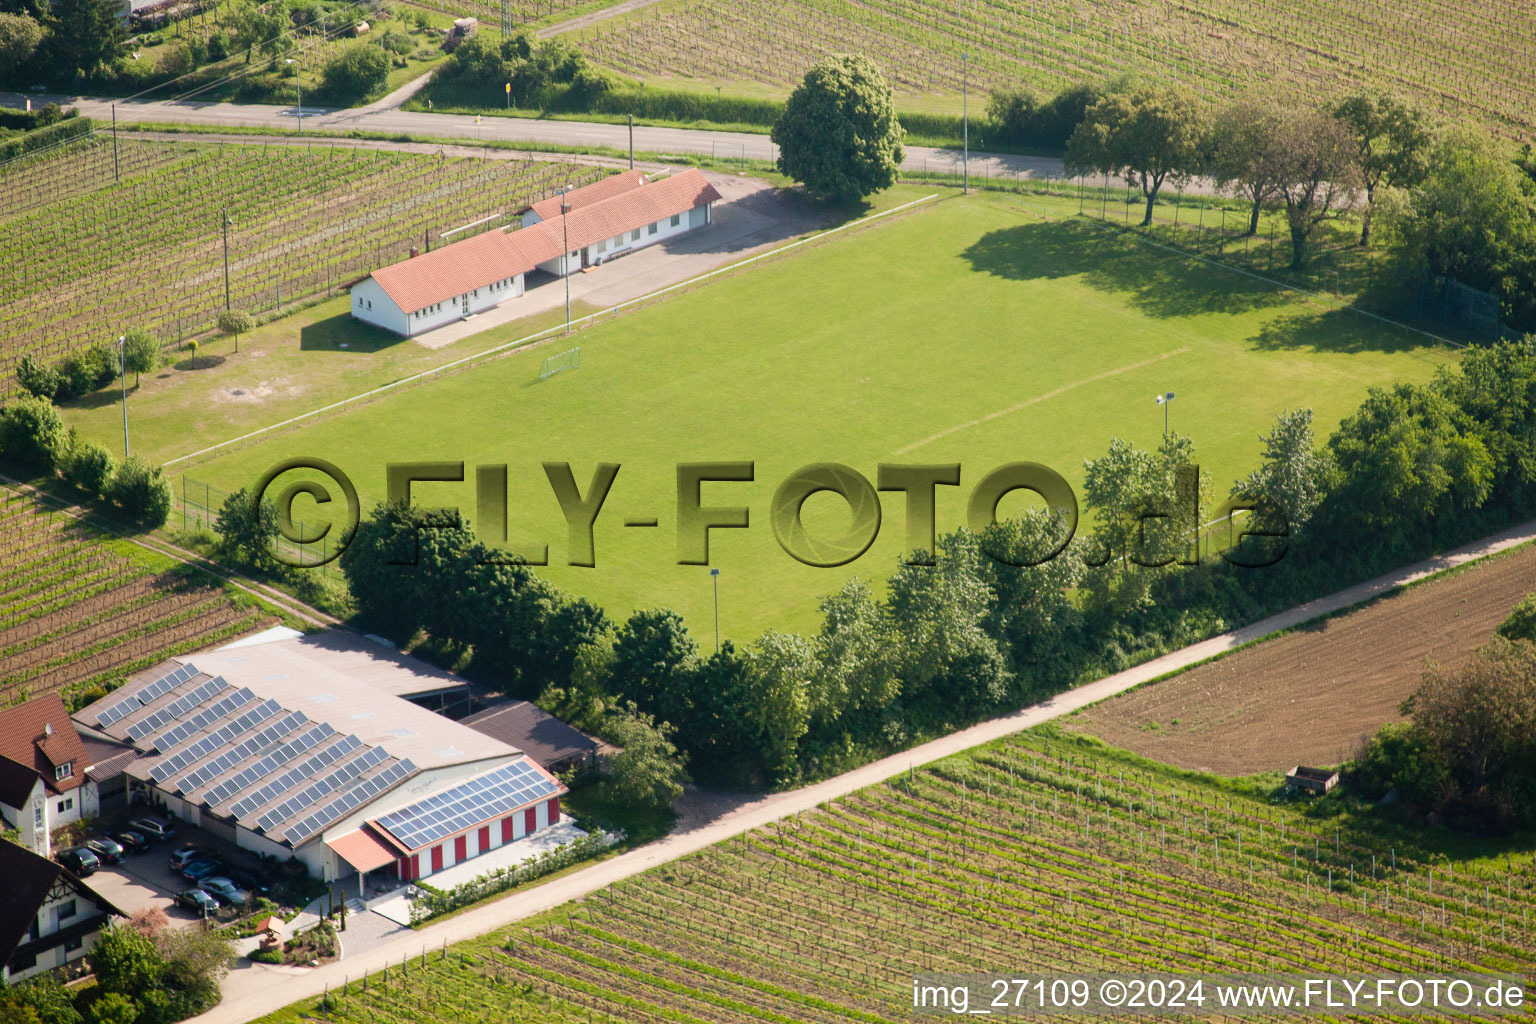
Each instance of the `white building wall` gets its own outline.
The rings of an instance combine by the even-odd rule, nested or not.
[[[370,276],[351,288],[351,314],[358,319],[401,335],[409,335],[409,322],[405,312],[399,309],[377,281]]]
[[[40,777],[35,780],[31,791],[21,807],[14,808],[0,803],[0,817],[9,825],[17,829],[21,845],[43,857],[52,859],[49,796]]]
[[[685,233],[693,228],[710,223],[712,219],[710,203],[705,203],[691,211],[685,211],[677,215],[678,223],[673,225],[670,216],[586,247],[587,262],[593,265]],[[638,230],[639,238],[634,237]]]
[[[73,894],[62,899],[50,900],[39,908],[37,919],[40,938],[45,938],[83,918],[100,914],[101,908],[83,894]],[[68,951],[61,945],[40,951],[33,967],[15,972],[5,971],[5,977],[12,982],[35,976],[66,965],[85,956],[100,935],[94,931],[82,937],[82,944],[79,949]],[[73,900],[75,913],[61,919],[59,914]],[[28,936],[23,938],[23,942],[33,941]]]

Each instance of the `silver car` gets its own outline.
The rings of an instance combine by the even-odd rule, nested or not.
[[[230,878],[215,875],[211,877],[205,878],[198,882],[198,887],[207,893],[215,897],[223,904],[237,907],[246,903],[250,895],[246,890],[240,889]]]

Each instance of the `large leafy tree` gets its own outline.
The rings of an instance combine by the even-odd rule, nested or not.
[[[125,36],[122,21],[118,18],[122,6],[114,0],[54,0],[51,6],[49,41],[50,62],[53,68],[68,75],[88,77],[104,66],[109,66],[119,57]]]
[[[680,616],[667,609],[638,610],[620,627],[614,647],[610,681],[615,695],[635,702],[642,709],[681,728],[692,719],[693,707],[689,676],[696,664],[698,655],[697,645],[688,633]]]
[[[1067,166],[1070,173],[1092,172],[1123,175],[1136,181],[1145,199],[1144,225],[1151,225],[1156,198],[1164,184],[1185,178],[1200,171],[1202,118],[1199,106],[1187,91],[1144,86],[1129,92],[1116,92],[1102,98],[1091,107],[1069,141],[1067,151]]]
[[[1270,432],[1259,439],[1263,442],[1262,465],[1234,484],[1231,492],[1234,497],[1262,499],[1272,502],[1284,513],[1289,530],[1293,534],[1301,531],[1324,497],[1332,479],[1333,465],[1329,452],[1316,447],[1312,428],[1313,414],[1311,409],[1293,409],[1281,413]]]
[[[815,64],[792,93],[772,131],[772,140],[779,148],[778,167],[781,172],[804,184],[811,193],[843,202],[852,202],[893,185],[902,157],[902,129],[896,117],[890,88],[874,63],[864,56],[836,53]]]
[[[16,13],[0,10],[0,69],[5,69],[6,74],[20,67],[32,58],[43,38],[43,31],[38,21],[28,13]]]
[[[259,507],[254,507],[249,491],[242,487],[227,497],[222,506],[215,525],[219,540],[220,553],[225,557],[249,567],[270,570],[278,564],[273,555],[273,548],[279,533],[277,507],[271,499],[264,497]]]
[[[1257,234],[1262,208],[1280,196],[1273,142],[1282,122],[1281,108],[1276,101],[1257,96],[1243,96],[1223,106],[1213,118],[1207,134],[1206,159],[1210,175],[1217,184],[1250,203],[1249,235]]]
[[[1349,129],[1356,147],[1366,205],[1362,218],[1360,245],[1367,246],[1370,241],[1372,214],[1378,188],[1386,187],[1410,188],[1420,184],[1427,172],[1431,136],[1422,114],[1418,109],[1391,96],[1377,96],[1361,93],[1347,97],[1336,105],[1333,113]]]
[[[900,681],[890,663],[896,642],[867,582],[855,577],[821,602],[822,626],[814,644],[818,664],[811,695],[812,729],[828,735],[837,727],[857,729],[894,703],[900,695]]]
[[[1278,193],[1285,206],[1292,245],[1292,269],[1303,269],[1309,260],[1312,236],[1320,223],[1340,216],[1353,207],[1358,191],[1360,177],[1357,146],[1348,128],[1330,113],[1322,110],[1301,109],[1285,111],[1273,139],[1273,157]]]
[[[608,716],[603,728],[605,736],[620,749],[608,758],[604,773],[605,795],[615,803],[630,808],[665,812],[682,793],[684,785],[689,779],[684,767],[685,759],[673,743],[673,727],[640,711],[632,702]]]
[[[363,99],[381,89],[387,81],[390,68],[390,57],[382,48],[369,42],[360,41],[344,46],[325,66],[322,74],[321,89],[332,102],[345,103]]]

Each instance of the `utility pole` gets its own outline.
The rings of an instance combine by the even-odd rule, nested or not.
[[[223,236],[223,252],[226,311],[231,310],[228,247],[228,228],[230,221],[226,207],[221,213]]]
[[[629,162],[629,169],[634,169],[634,137],[633,130],[634,126],[633,115],[632,113],[628,115]]]
[[[118,146],[115,111],[115,103],[111,104],[112,122],[112,131],[114,166],[114,181],[120,181],[120,177],[118,153]]]
[[[968,193],[968,69],[969,53],[962,54],[963,68],[963,193]]]
[[[564,249],[562,255],[562,267],[565,289],[566,321],[566,334],[569,335],[571,327],[570,282],[571,269],[569,265],[570,256],[567,217],[570,207],[566,197],[568,186],[563,186],[557,191],[561,198],[562,230]]]
[[[714,596],[715,640],[715,650],[718,655],[720,647],[719,636],[718,584],[718,580],[720,573],[719,568],[710,568],[710,574],[713,582]]]

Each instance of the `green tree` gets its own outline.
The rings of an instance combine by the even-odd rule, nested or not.
[[[137,1000],[146,992],[158,986],[164,966],[160,952],[151,938],[132,929],[118,925],[109,925],[103,929],[87,956],[100,987],[104,992],[121,994]]]
[[[1059,547],[1067,524],[1047,508],[1032,508],[994,524],[981,535],[977,556],[979,574],[986,580],[995,597],[983,627],[996,638],[1018,674],[1028,673],[1030,677],[1017,680],[1023,689],[1049,690],[1074,678],[1075,639],[1083,620],[1070,594],[1083,578],[1082,543],[1075,541],[1050,559],[1045,557]]]
[[[632,702],[610,714],[604,723],[603,734],[620,750],[607,758],[603,783],[605,795],[616,804],[626,807],[661,812],[667,811],[681,794],[688,779],[683,758],[672,741],[673,727],[640,711]]]
[[[135,1024],[141,1011],[139,1006],[127,995],[117,992],[107,992],[91,1003],[87,1015],[89,1024]]]
[[[816,64],[793,91],[772,130],[772,141],[779,147],[778,170],[805,185],[810,193],[848,204],[894,184],[903,155],[903,131],[897,119],[890,88],[875,64],[866,57],[848,54],[832,54]]]
[[[809,728],[814,680],[817,670],[815,650],[809,641],[796,634],[767,631],[755,643],[754,659],[759,682],[760,698],[748,712],[756,717],[754,724],[760,737],[763,765],[769,784],[781,786],[796,781],[798,745]]]
[[[1199,171],[1203,127],[1201,111],[1193,97],[1185,91],[1144,86],[1129,92],[1111,93],[1092,105],[1068,142],[1066,164],[1070,174],[1090,171],[1127,176],[1139,185],[1146,201],[1142,225],[1151,225],[1156,198],[1164,183],[1181,180]]]
[[[1257,234],[1262,208],[1278,198],[1280,191],[1273,141],[1282,124],[1281,107],[1277,101],[1257,96],[1242,96],[1224,105],[1215,115],[1209,128],[1206,146],[1208,171],[1213,180],[1250,204],[1249,235]]]
[[[102,496],[115,471],[115,462],[109,451],[97,443],[79,440],[71,437],[60,467],[65,479],[83,493],[93,498]]]
[[[381,89],[386,83],[390,68],[389,56],[381,49],[367,42],[357,42],[345,46],[328,61],[322,73],[321,90],[334,103],[346,103],[364,99]]]
[[[219,552],[225,557],[240,564],[259,570],[270,570],[278,564],[272,554],[278,535],[278,513],[274,501],[264,497],[258,508],[254,506],[249,491],[242,487],[225,499],[215,523],[215,529],[219,536]]]
[[[640,708],[684,730],[692,718],[693,710],[689,676],[696,666],[698,652],[697,645],[688,633],[680,616],[667,609],[638,610],[619,628],[615,644],[610,683],[615,694],[621,698],[635,701]]]
[[[821,602],[822,626],[814,642],[817,666],[811,693],[811,726],[819,732],[830,732],[837,725],[859,731],[893,705],[900,696],[900,681],[891,663],[896,642],[867,582],[855,577]]]
[[[1318,226],[1325,221],[1339,217],[1354,206],[1359,182],[1358,149],[1348,127],[1325,110],[1289,109],[1282,116],[1272,142],[1273,164],[1279,196],[1285,205],[1292,244],[1292,270],[1304,269],[1309,259],[1311,240]]]
[[[1529,594],[1519,602],[1512,612],[1497,628],[1497,634],[1511,641],[1522,640],[1536,644],[1536,594]]]
[[[238,353],[239,338],[241,334],[248,333],[255,329],[255,320],[247,311],[230,309],[222,312],[218,316],[217,323],[221,332],[235,339],[235,352]]]
[[[43,38],[42,26],[29,14],[0,11],[0,68],[19,69],[31,59]]]
[[[152,372],[159,364],[161,349],[160,341],[143,328],[129,329],[123,337],[122,359],[124,370],[136,373],[135,387],[139,387],[140,375],[144,372]]]
[[[1357,150],[1356,156],[1366,197],[1366,207],[1362,215],[1360,246],[1369,246],[1372,215],[1378,189],[1384,187],[1411,188],[1422,182],[1427,173],[1431,136],[1422,114],[1417,108],[1388,95],[1374,96],[1358,92],[1335,105],[1334,114],[1350,131]]]
[[[1235,497],[1262,498],[1274,502],[1284,514],[1291,534],[1298,534],[1310,519],[1325,495],[1333,477],[1333,465],[1329,452],[1315,446],[1312,428],[1313,413],[1311,409],[1294,409],[1279,413],[1276,424],[1267,435],[1261,436],[1263,451],[1261,466],[1234,484],[1230,494]]]
[[[104,67],[110,67],[119,57],[125,36],[124,23],[119,17],[120,5],[116,0],[53,0],[49,22],[48,46],[50,67],[71,76],[89,77]]]
[[[1500,500],[1521,501],[1526,490],[1536,484],[1536,337],[1469,348],[1457,363],[1438,369],[1433,387],[1470,418],[1493,462],[1493,471],[1497,484],[1495,494]]]
[[[50,366],[36,361],[30,356],[23,356],[17,365],[16,373],[18,384],[32,396],[51,402],[58,392],[63,382],[60,374]]]
[[[248,0],[238,0],[224,13],[224,21],[232,28],[232,39],[235,50],[245,50],[245,63],[249,64],[257,48],[270,51],[277,45],[284,35],[288,21],[276,4],[269,11]]]
[[[1381,728],[1369,741],[1351,766],[1351,782],[1367,795],[1378,798],[1394,790],[1405,804],[1422,812],[1432,811],[1444,801],[1450,788],[1449,773],[1425,733],[1411,723],[1392,723]]]
[[[66,435],[63,423],[58,413],[48,401],[39,398],[25,397],[16,400],[0,409],[0,455],[40,471],[47,472],[52,470],[65,448]]]
[[[103,496],[123,510],[132,520],[149,529],[154,529],[164,524],[169,518],[173,497],[169,483],[164,478],[161,466],[152,467],[137,457],[131,457],[118,466]]]
[[[82,1024],[82,1018],[74,1004],[73,992],[67,989],[57,975],[49,973],[30,978],[18,984],[0,987],[0,1019],[11,1024]]]

